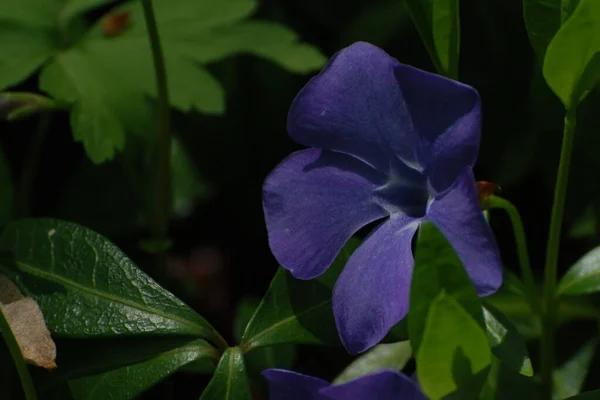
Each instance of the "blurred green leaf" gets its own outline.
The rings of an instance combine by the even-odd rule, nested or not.
[[[445,237],[432,223],[426,223],[421,226],[418,236],[415,259],[415,267],[411,287],[410,301],[411,305],[408,320],[409,333],[413,350],[418,356],[430,305],[439,293],[444,291],[448,297],[453,297],[479,325],[483,330],[485,326],[482,313],[481,302],[460,260],[454,250]]]
[[[220,344],[219,335],[207,321],[145,274],[114,245],[105,238],[96,233],[76,224],[50,219],[29,219],[9,223],[0,237],[0,249],[13,255],[9,259],[3,260],[0,269],[19,285],[26,295],[34,298],[39,304],[51,332],[57,337],[91,338],[142,335],[152,336],[163,335],[187,335],[205,338]]]
[[[174,214],[179,217],[187,217],[193,210],[194,205],[197,200],[208,197],[212,192],[206,181],[201,178],[192,160],[179,141],[175,139],[172,142],[172,150],[171,154],[172,160],[172,170],[171,179],[173,187],[173,198],[172,205]]]
[[[267,292],[245,330],[240,346],[246,351],[265,346],[284,343],[324,344],[339,345],[340,343],[332,312],[331,297],[333,286],[347,261],[361,241],[353,238],[349,241],[325,274],[316,279],[310,280],[298,280],[293,278],[289,272],[280,267],[272,281]]]
[[[342,371],[334,380],[331,384],[339,385],[383,369],[392,369],[400,371],[412,357],[412,350],[409,341],[397,342],[399,343],[383,344],[377,345],[362,355],[357,358]]]
[[[525,343],[512,323],[499,311],[487,303],[483,308],[483,312],[486,325],[488,338],[490,342],[492,354],[505,364],[507,368],[526,376],[533,376],[533,369],[530,361]]]
[[[595,350],[597,346],[597,340],[595,339],[589,341],[557,370],[553,374],[554,382],[554,390],[555,398],[561,400],[580,393],[589,370]]]
[[[600,291],[600,246],[589,252],[574,264],[561,279],[558,286],[558,293],[561,295],[577,295],[593,293]]]
[[[3,149],[0,146],[0,226],[4,226],[12,217],[13,213],[13,200],[14,196],[13,185],[11,174]]]
[[[488,378],[480,395],[479,400],[504,400],[508,399],[515,400],[542,400],[541,389],[538,378],[528,377],[506,367],[506,363],[500,361],[496,357],[492,356],[492,362],[490,371]]]
[[[416,356],[418,379],[423,391],[430,399],[435,400],[452,397],[458,399],[476,398],[484,384],[491,364],[491,353],[488,338],[478,322],[451,296],[442,291],[431,303],[422,339],[422,344]]]
[[[574,109],[595,86],[600,79],[600,3],[596,0],[581,0],[573,13],[556,34],[548,46],[544,61],[543,72],[547,83],[563,103],[566,109]]]
[[[438,72],[453,79],[458,79],[458,69],[460,42],[459,0],[405,0],[406,7],[423,41]]]
[[[600,390],[594,390],[596,391],[592,391],[586,392],[576,396],[568,398],[567,400],[600,400]]]
[[[543,59],[544,55],[549,44],[561,25],[561,0],[523,0],[523,14],[528,35],[533,48],[539,58]]]
[[[66,381],[75,400],[82,399],[133,399],[144,391],[188,364],[203,360],[215,363],[218,358],[218,352],[202,339],[164,338],[138,339],[66,341],[59,342],[60,354],[60,367],[50,376],[46,376],[41,387],[44,394],[56,393]]]
[[[4,118],[10,121],[28,117],[34,114],[50,110],[55,110],[61,108],[60,104],[49,98],[38,94],[25,92],[2,92],[0,95],[0,119]]]
[[[236,347],[227,349],[221,358],[213,377],[201,396],[200,400],[249,400],[253,398],[245,368],[243,354],[239,347]]]

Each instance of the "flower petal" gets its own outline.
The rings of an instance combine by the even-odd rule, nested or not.
[[[268,380],[269,386],[269,399],[274,400],[324,400],[329,399],[323,395],[319,394],[319,390],[328,387],[329,383],[321,379],[306,375],[301,374],[291,371],[276,369],[263,370],[262,375]]]
[[[381,171],[388,171],[398,157],[408,165],[414,164],[417,160],[416,151],[419,139],[412,130],[405,102],[394,71],[402,65],[379,48],[368,43],[358,42],[344,49],[334,55],[326,67],[302,89],[292,104],[288,118],[288,132],[295,141],[303,145],[337,151],[356,156]]]
[[[339,386],[330,386],[323,389],[320,392],[335,400],[361,400],[366,399],[389,400],[426,400],[426,398],[419,390],[415,382],[405,375],[399,372],[391,370],[384,370],[373,374],[367,375]]]
[[[453,246],[464,265],[480,296],[486,296],[492,294],[502,285],[502,264],[494,236],[481,211],[476,191],[472,169],[466,168],[451,188],[437,196],[431,204],[427,212],[427,216],[441,231]]]
[[[418,226],[418,220],[399,214],[394,214],[371,233],[349,259],[334,288],[332,300],[336,324],[343,344],[350,353],[358,353],[364,351],[378,343],[396,323],[400,321],[408,312],[410,286],[414,261],[411,246],[413,236]]]
[[[385,180],[383,176],[356,158],[344,154],[314,149],[310,149],[294,153],[284,160],[266,179],[263,188],[263,205],[271,250],[280,264],[291,272],[296,278],[311,279],[323,273],[331,264],[344,245],[354,233],[367,224],[383,217],[389,213],[378,202],[373,193],[377,186],[381,186]]]
[[[453,80],[404,65],[396,69],[396,76],[404,98],[414,128],[420,139],[418,162],[423,166],[432,186],[440,192],[451,186],[463,169],[468,166],[472,167],[476,160],[479,148],[481,122],[479,94],[471,87]]]

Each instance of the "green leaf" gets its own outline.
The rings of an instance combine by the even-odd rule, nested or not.
[[[443,234],[432,223],[426,223],[421,226],[418,237],[415,259],[415,266],[411,286],[410,302],[411,306],[408,320],[409,334],[413,350],[417,355],[420,349],[430,305],[435,298],[443,291],[459,303],[481,328],[485,328],[480,300],[459,258]]]
[[[438,72],[453,79],[457,79],[458,75],[458,68],[460,40],[459,0],[406,0],[405,4]]]
[[[12,217],[13,213],[13,198],[14,194],[13,189],[13,184],[10,169],[3,150],[0,146],[0,226],[4,226]]]
[[[593,356],[597,346],[597,340],[595,339],[589,341],[575,354],[557,370],[553,374],[554,382],[554,392],[558,400],[566,399],[571,396],[575,396],[581,391],[587,374],[590,368]]]
[[[6,120],[11,121],[29,117],[34,114],[59,109],[63,106],[49,98],[38,94],[26,92],[2,92],[0,95],[0,119],[6,118]]]
[[[596,391],[592,391],[586,392],[576,396],[568,398],[567,400],[600,400],[600,390],[594,390]]]
[[[331,306],[331,295],[334,284],[343,267],[352,253],[358,246],[360,241],[352,238],[346,245],[326,273],[316,279],[306,281],[294,279],[289,272],[281,268],[276,273],[265,295],[243,334],[241,345],[245,352],[252,349],[275,344],[292,343],[339,345],[340,341],[336,329]]]
[[[523,0],[523,15],[530,41],[534,50],[539,58],[543,59],[544,55],[549,44],[561,25],[561,0]]]
[[[134,263],[113,244],[101,235],[75,224],[51,219],[29,219],[9,223],[0,238],[0,249],[12,254],[11,259],[5,261],[0,268],[19,285],[26,295],[34,298],[39,304],[46,318],[47,325],[53,335],[61,337],[90,338],[143,335],[151,336],[164,335],[187,335],[205,338],[221,345],[223,341],[211,325],[203,318],[137,268]]]
[[[576,262],[561,279],[558,286],[558,293],[561,295],[577,295],[593,293],[600,291],[600,246],[589,252]]]
[[[600,3],[596,0],[581,0],[571,16],[558,31],[549,45],[545,56],[543,70],[544,76],[548,84],[563,103],[566,109],[574,109],[595,86],[600,79]]]
[[[357,358],[342,371],[334,380],[331,384],[338,385],[343,384],[366,375],[385,369],[402,370],[406,364],[412,357],[412,351],[409,340],[401,342],[388,344],[379,344],[367,352]]]
[[[258,374],[265,369],[274,368],[292,369],[296,356],[296,346],[292,344],[280,344],[276,345],[256,348],[245,355],[248,370]],[[242,299],[238,306],[234,319],[234,338],[238,343],[242,341],[243,332],[260,304],[260,300],[252,297]]]
[[[187,217],[193,210],[193,206],[197,200],[206,198],[212,194],[212,188],[200,176],[192,160],[183,147],[179,140],[176,139],[172,141],[172,149],[171,153],[172,161],[172,172],[173,198],[172,205],[174,214],[180,217]]]
[[[492,363],[486,384],[482,390],[479,400],[503,400],[507,399],[518,400],[542,400],[541,390],[539,379],[525,376],[506,367],[506,363],[500,361],[496,357],[492,356]]]
[[[61,28],[66,28],[71,20],[76,17],[88,11],[107,5],[111,3],[114,3],[118,0],[69,0],[64,2],[59,12],[58,23]]]
[[[59,342],[60,354],[60,367],[41,385],[44,392],[49,394],[61,389],[61,384],[66,382],[74,399],[133,399],[144,391],[190,363],[211,360],[215,364],[219,356],[216,350],[202,339],[166,338],[132,339],[105,340],[99,341],[75,341]]]
[[[483,308],[484,317],[487,329],[487,333],[491,348],[492,354],[505,364],[507,368],[526,376],[533,376],[533,369],[530,361],[525,343],[512,323],[499,311],[487,303]]]
[[[235,347],[227,349],[221,358],[213,377],[204,391],[200,399],[201,400],[249,400],[253,399],[245,367],[243,355],[239,347]]]
[[[416,356],[418,379],[424,393],[433,400],[452,397],[458,399],[475,398],[479,393],[486,379],[491,363],[491,353],[487,336],[477,321],[473,319],[467,310],[451,296],[442,292],[432,301],[423,336],[422,343]]]

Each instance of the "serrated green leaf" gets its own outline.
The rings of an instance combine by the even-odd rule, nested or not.
[[[554,393],[556,398],[560,400],[579,394],[583,386],[586,377],[588,373],[597,344],[597,340],[594,339],[589,341],[557,370],[553,373],[554,385]]]
[[[452,297],[442,292],[432,301],[424,330],[421,346],[416,356],[417,362],[417,371],[419,382],[423,391],[430,399],[435,400],[453,398],[460,399],[475,398],[479,393],[485,382],[491,363],[491,352],[487,336],[477,321],[472,318],[465,308]]]
[[[487,303],[483,308],[483,310],[487,333],[493,355],[506,365],[507,368],[526,376],[533,376],[533,369],[530,361],[525,343],[512,323],[499,311]]]
[[[573,13],[556,34],[548,46],[544,60],[543,73],[548,84],[564,105],[566,109],[574,109],[596,85],[600,80],[600,3],[596,0],[581,0]]]
[[[13,278],[27,296],[33,297],[39,304],[45,316],[48,327],[54,336],[80,338],[127,336],[187,335],[205,338],[221,345],[222,341],[214,329],[207,321],[145,274],[112,243],[100,235],[76,224],[50,219],[29,219],[9,223],[0,237],[0,249],[13,255],[1,265],[0,269]]]
[[[448,297],[454,298],[484,330],[485,326],[482,314],[481,302],[460,260],[444,235],[431,223],[426,223],[421,226],[418,236],[415,258],[415,267],[412,278],[410,300],[411,305],[408,320],[409,333],[413,351],[418,355],[430,305],[439,293],[444,291]]]
[[[280,267],[272,281],[267,292],[249,323],[243,335],[241,346],[245,351],[265,346],[284,343],[327,344],[339,346],[340,342],[334,322],[331,301],[331,295],[334,284],[351,254],[358,246],[360,241],[352,238],[346,245],[326,273],[316,279],[306,281],[294,279],[289,272]]]
[[[459,4],[458,0],[406,0],[405,5],[423,41],[438,72],[456,80],[458,76],[458,66],[460,43],[460,33]]]
[[[239,347],[235,347],[227,349],[221,358],[213,377],[201,396],[200,400],[252,400],[252,395],[245,367],[243,354]]]
[[[561,279],[558,286],[558,293],[561,295],[577,295],[594,293],[600,291],[600,246],[589,252],[574,264]]]
[[[350,364],[336,377],[332,383],[334,385],[340,385],[369,374],[385,369],[392,369],[401,371],[409,360],[412,358],[412,351],[409,340],[401,342],[388,344],[379,344],[367,352],[357,358]]]
[[[218,358],[218,352],[202,339],[166,338],[132,339],[105,340],[99,341],[71,341],[59,342],[60,354],[60,366],[51,377],[47,376],[41,386],[44,394],[50,394],[60,390],[63,383],[67,383],[74,400],[83,399],[89,400],[96,399],[133,399],[144,391],[188,364],[203,360],[215,363]]]

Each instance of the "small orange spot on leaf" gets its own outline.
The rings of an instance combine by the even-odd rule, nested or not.
[[[102,18],[101,23],[101,28],[104,34],[109,37],[114,37],[118,36],[127,29],[129,22],[130,16],[130,12],[126,11],[121,12],[117,12],[111,13]]]

